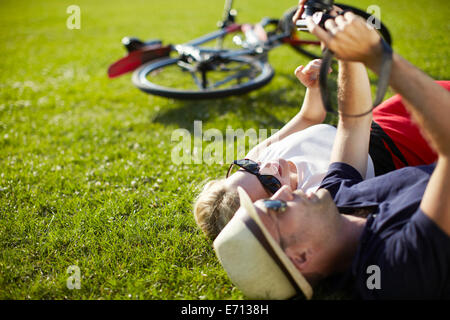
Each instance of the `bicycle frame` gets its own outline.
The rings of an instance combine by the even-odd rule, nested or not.
[[[223,19],[220,23],[220,29],[212,32],[180,45],[154,46],[146,46],[130,53],[109,67],[108,74],[110,78],[116,77],[134,70],[145,63],[156,59],[170,56],[170,52],[176,51],[181,55],[184,51],[179,48],[197,47],[214,40],[218,40],[217,51],[218,54],[222,48],[224,38],[229,34],[239,32],[243,32],[243,26],[249,24],[239,24],[235,22],[236,11],[232,9],[233,4],[233,0],[225,0]],[[271,36],[263,45],[258,48],[238,50],[230,50],[223,58],[249,54],[253,55],[265,53],[278,46],[283,44],[287,44],[292,46],[311,45],[320,45],[319,41],[300,40],[296,35],[295,28],[291,33],[287,32]],[[264,18],[260,23],[264,27],[269,24],[277,24],[279,20],[275,19]],[[203,47],[201,50],[204,51]]]
[[[207,34],[184,44],[174,46],[173,48],[179,55],[179,59],[178,66],[182,69],[191,73],[199,88],[206,89],[207,80],[206,75],[208,71],[213,69],[223,61],[241,56],[252,56],[263,61],[267,61],[267,53],[274,48],[284,44],[297,45],[307,44],[320,46],[320,41],[306,41],[298,39],[295,35],[296,29],[289,29],[283,32],[279,32],[279,20],[275,19],[265,18],[255,25],[243,24],[239,24],[235,22],[236,12],[232,12],[232,8],[233,0],[226,0],[222,23],[220,21],[221,29]],[[239,40],[242,43],[235,43],[243,46],[244,49],[229,49],[223,50],[223,41],[226,35],[237,32],[243,32],[246,38],[245,41]],[[214,40],[218,40],[218,48],[214,49],[208,48],[202,48],[199,46]],[[269,35],[263,28],[271,24],[277,25],[277,29]],[[246,30],[252,34],[253,38],[253,42],[249,46],[248,37]],[[253,33],[253,28],[258,26],[259,34]],[[201,73],[201,81],[195,76],[195,72]],[[233,79],[233,76],[226,79],[229,80]],[[236,77],[241,76],[238,73]]]
[[[222,47],[222,39],[224,39],[226,35],[237,32],[242,31],[243,25],[234,22],[234,18],[230,20],[231,15],[230,13],[233,0],[226,0],[226,4],[224,16],[228,16],[222,23],[223,27],[219,30],[207,34],[183,44],[187,46],[199,46],[219,38],[219,51]],[[294,32],[290,33],[286,33],[273,36],[269,38],[265,44],[268,51],[282,44],[287,44],[295,46],[300,45],[315,45],[320,46],[320,41],[304,40],[299,39]],[[263,28],[269,24],[277,24],[279,20],[274,19],[264,18],[260,23]],[[242,50],[236,51],[236,54],[251,54],[254,50],[247,49],[249,50]]]
[[[184,99],[203,99],[225,97],[232,95],[243,94],[259,88],[269,83],[274,75],[274,71],[268,60],[268,52],[276,47],[287,44],[297,52],[311,59],[316,59],[321,56],[320,43],[317,39],[300,36],[292,20],[297,8],[290,8],[278,19],[265,18],[255,24],[242,24],[236,23],[236,10],[232,9],[234,0],[225,0],[225,4],[222,21],[218,22],[219,29],[182,44],[162,46],[162,40],[156,40],[145,42],[133,37],[122,38],[122,42],[129,54],[109,67],[108,74],[111,78],[134,70],[132,80],[133,84],[144,92],[169,98]],[[344,9],[350,10],[363,17],[367,17],[367,13],[359,9],[345,5],[339,5]],[[390,35],[386,27],[381,24],[381,32],[390,43]],[[185,77],[190,74],[195,82],[193,87]],[[225,44],[226,39],[232,39],[233,45]],[[265,27],[270,25],[275,26],[275,29]],[[214,45],[206,44],[215,41]]]
[[[234,1],[232,0],[225,0],[225,4],[223,16],[223,20],[220,24],[222,29],[218,31],[208,34],[201,38],[189,42],[186,44],[193,45],[200,45],[206,42],[213,40],[217,38],[222,38],[226,35],[233,32],[242,31],[242,25],[235,23],[235,17],[237,13],[232,8]],[[291,34],[280,35],[277,39],[271,39],[274,40],[279,40],[286,44],[295,46],[300,45],[320,45],[320,41],[303,40],[299,39],[296,35],[296,30],[294,28]],[[265,18],[262,22],[265,27],[264,22],[269,23],[278,23],[278,20]]]

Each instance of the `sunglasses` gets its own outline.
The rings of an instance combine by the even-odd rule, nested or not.
[[[230,166],[227,173],[226,178],[228,178],[231,172],[234,165],[235,165],[256,176],[262,185],[266,190],[272,194],[276,193],[281,187],[281,182],[277,178],[272,175],[262,175],[259,173],[260,169],[259,164],[249,159],[242,159],[240,160],[234,160]]]
[[[263,199],[264,206],[269,210],[268,215],[275,225],[278,233],[279,235],[279,244],[283,251],[285,251],[286,246],[283,240],[281,232],[278,221],[278,219],[273,216],[270,212],[271,211],[278,213],[286,211],[287,207],[287,203],[285,201],[281,200]]]
[[[267,209],[272,210],[276,212],[283,212],[285,211],[287,207],[287,203],[285,201],[281,200],[264,199],[263,201],[264,205]]]

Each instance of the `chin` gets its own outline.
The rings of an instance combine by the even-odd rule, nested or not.
[[[335,215],[335,214],[339,215],[339,212],[333,199],[327,189],[319,189],[316,193],[319,199],[320,206],[322,207],[324,214],[325,212],[329,215]]]
[[[294,182],[293,184],[292,182],[290,186],[292,191],[293,191],[297,190],[298,185]]]
[[[318,189],[315,193],[320,200],[328,200],[326,199],[333,201],[330,194],[327,189],[322,188],[320,189]]]

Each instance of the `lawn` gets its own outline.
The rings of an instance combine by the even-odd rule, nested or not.
[[[109,65],[125,54],[119,39],[130,34],[144,39],[161,38],[166,43],[181,43],[213,30],[222,15],[223,1],[135,0],[97,1],[77,0],[75,4],[81,8],[81,30],[71,30],[66,27],[67,9],[74,1],[58,0],[35,1],[1,0],[0,5],[0,249],[0,299],[244,299],[243,294],[232,284],[216,259],[211,244],[196,227],[192,214],[192,204],[202,182],[226,174],[227,164],[174,164],[171,157],[175,143],[170,140],[174,130],[181,128],[193,133],[194,121],[202,121],[203,130],[215,128],[224,133],[227,128],[258,129],[279,128],[297,113],[305,92],[293,75],[294,68],[309,61],[285,46],[271,52],[270,61],[277,74],[268,86],[247,95],[219,100],[193,102],[179,101],[146,95],[132,86],[130,74],[110,81],[105,74]],[[381,17],[391,31],[396,51],[436,79],[450,79],[449,6],[445,0],[387,1],[376,1],[381,9]],[[297,0],[237,0],[238,21],[258,22],[264,16],[278,17],[288,8],[296,5]],[[68,289],[69,266],[78,266],[80,273],[80,289]],[[344,2],[365,9],[375,1],[369,0]],[[315,298],[335,298],[327,295],[320,295]]]

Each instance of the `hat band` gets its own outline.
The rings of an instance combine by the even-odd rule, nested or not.
[[[243,218],[243,222],[252,233],[258,241],[278,266],[283,273],[289,281],[295,290],[297,295],[300,294],[304,295],[303,291],[299,287],[297,283],[289,272],[285,266],[281,261],[267,240],[260,228],[257,224],[251,217],[246,214]]]

